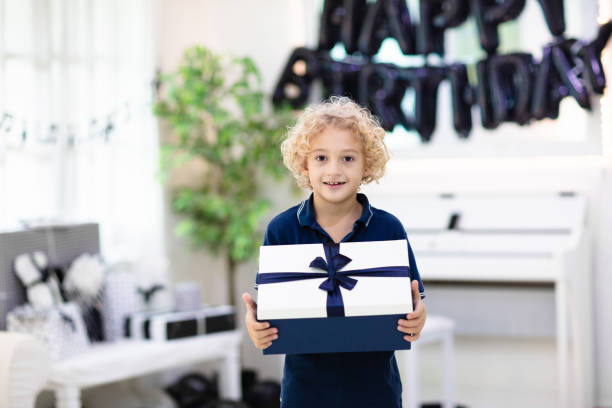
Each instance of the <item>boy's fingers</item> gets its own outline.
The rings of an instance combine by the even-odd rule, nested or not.
[[[420,332],[420,327],[418,326],[412,326],[410,327],[406,326],[402,326],[398,325],[397,328],[398,331],[406,332],[407,333],[411,333]]]
[[[413,305],[415,305],[417,304],[419,300],[421,300],[419,289],[419,284],[417,280],[413,280],[411,283],[411,289],[412,293]]]
[[[412,294],[413,304],[413,312],[407,314],[407,319],[412,319],[420,317],[422,306],[422,301],[419,290],[419,285],[417,280],[413,280],[411,283]]]
[[[257,331],[254,335],[257,339],[262,340],[266,338],[267,337],[275,335],[279,332],[278,331],[276,328],[272,328],[265,330]]]
[[[413,320],[399,319],[398,322],[398,326],[400,326],[406,328],[415,328],[419,327],[420,323],[417,321]]]
[[[244,292],[242,297],[247,309],[247,313],[246,320],[250,335],[256,348],[263,350],[271,346],[272,345],[272,341],[278,339],[278,328],[270,328],[270,323],[266,321],[260,322],[256,320],[257,304],[249,293]]]
[[[413,312],[407,314],[405,319],[412,320],[417,320],[423,318],[424,314],[424,310],[422,308],[422,300],[417,306]]]
[[[251,322],[251,326],[254,330],[259,331],[267,329],[270,327],[270,323],[266,321],[264,322],[258,322],[256,321],[252,323]]]
[[[397,330],[403,333],[410,334],[418,333],[419,331],[418,327],[412,327],[412,328],[401,326],[397,326]]]
[[[244,294],[243,292],[242,298],[249,312],[255,312],[257,308],[257,305],[250,294],[245,292]]]
[[[277,339],[278,338],[278,334],[274,333],[275,334],[271,334],[259,339],[259,342],[262,343],[267,343],[272,342],[272,341]]]

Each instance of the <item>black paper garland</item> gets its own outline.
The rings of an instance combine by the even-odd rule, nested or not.
[[[525,0],[421,0],[419,4],[420,22],[414,23],[404,0],[326,0],[323,9],[318,49],[296,48],[291,54],[274,90],[273,102],[277,105],[287,102],[296,109],[307,103],[313,81],[321,80],[324,98],[334,95],[349,96],[368,108],[380,118],[384,129],[389,131],[399,124],[408,130],[415,129],[424,143],[430,141],[436,125],[437,94],[440,83],[445,80],[449,81],[453,114],[453,125],[460,138],[467,138],[472,128],[472,106],[479,107],[482,127],[493,130],[502,123],[511,122],[524,126],[534,120],[558,118],[560,101],[569,95],[584,109],[591,110],[591,94],[602,94],[606,83],[600,55],[612,33],[612,21],[601,25],[596,38],[588,42],[564,37],[565,25],[562,0],[538,0],[548,27],[555,39],[543,47],[542,60],[538,61],[529,53],[496,54],[499,45],[498,26],[519,16],[525,5]],[[481,46],[488,56],[475,64],[477,83],[469,83],[467,66],[462,63],[427,65],[421,67],[401,67],[391,64],[376,63],[373,58],[385,38],[394,37],[404,55],[444,54],[444,32],[463,23],[471,13],[475,17]],[[329,51],[340,41],[349,55],[342,61],[335,61]],[[414,93],[414,112],[407,112],[402,104],[407,92]]]
[[[92,118],[82,123],[59,121],[46,122],[20,116],[19,113],[5,111],[0,113],[0,145],[4,144],[5,147],[18,148],[22,146],[27,142],[48,145],[65,144],[68,148],[73,148],[77,142],[101,140],[108,143],[116,129],[128,122],[145,111],[149,111],[152,103],[159,91],[161,73],[158,71],[153,79],[144,83],[151,96],[143,98],[127,100],[111,109],[108,113]]]

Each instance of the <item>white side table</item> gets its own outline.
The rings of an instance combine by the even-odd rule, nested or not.
[[[407,408],[416,408],[420,406],[419,389],[418,357],[420,345],[432,342],[441,342],[443,351],[443,408],[455,408],[455,386],[454,342],[454,324],[452,320],[446,317],[434,315],[428,315],[419,339],[411,345],[411,350],[401,351],[404,371],[404,377],[403,406]]]
[[[220,360],[220,394],[223,398],[237,400],[241,399],[240,363],[239,359],[242,334],[239,330],[164,342],[143,341],[139,340],[118,342],[109,344],[99,343],[94,344],[91,349],[83,353],[53,364],[47,387],[55,391],[57,408],[81,408],[81,389],[132,378],[184,365],[216,360]]]

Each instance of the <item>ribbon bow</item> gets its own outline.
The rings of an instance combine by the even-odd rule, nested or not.
[[[342,268],[352,260],[341,253],[332,258],[330,266],[322,257],[318,257],[310,263],[310,267],[326,270],[328,273],[328,278],[318,287],[321,289],[330,292],[341,286],[348,290],[352,290],[358,281],[343,274],[338,273],[338,270]]]
[[[328,316],[345,316],[342,295],[339,287],[341,286],[348,290],[352,290],[358,282],[357,280],[348,276],[351,271],[343,273],[339,271],[345,266],[352,261],[349,257],[339,253],[339,249],[337,245],[324,245],[325,255],[329,262],[320,257],[315,258],[308,266],[327,271],[328,278],[320,284],[319,288],[328,292],[327,303],[327,310]]]

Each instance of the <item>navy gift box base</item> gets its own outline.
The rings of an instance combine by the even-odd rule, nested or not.
[[[279,339],[273,341],[271,346],[263,351],[264,354],[304,354],[342,352],[362,352],[410,349],[410,343],[403,339],[404,333],[397,331],[397,321],[401,318],[405,318],[405,314],[390,315],[314,318],[269,320],[271,327],[278,328]]]

